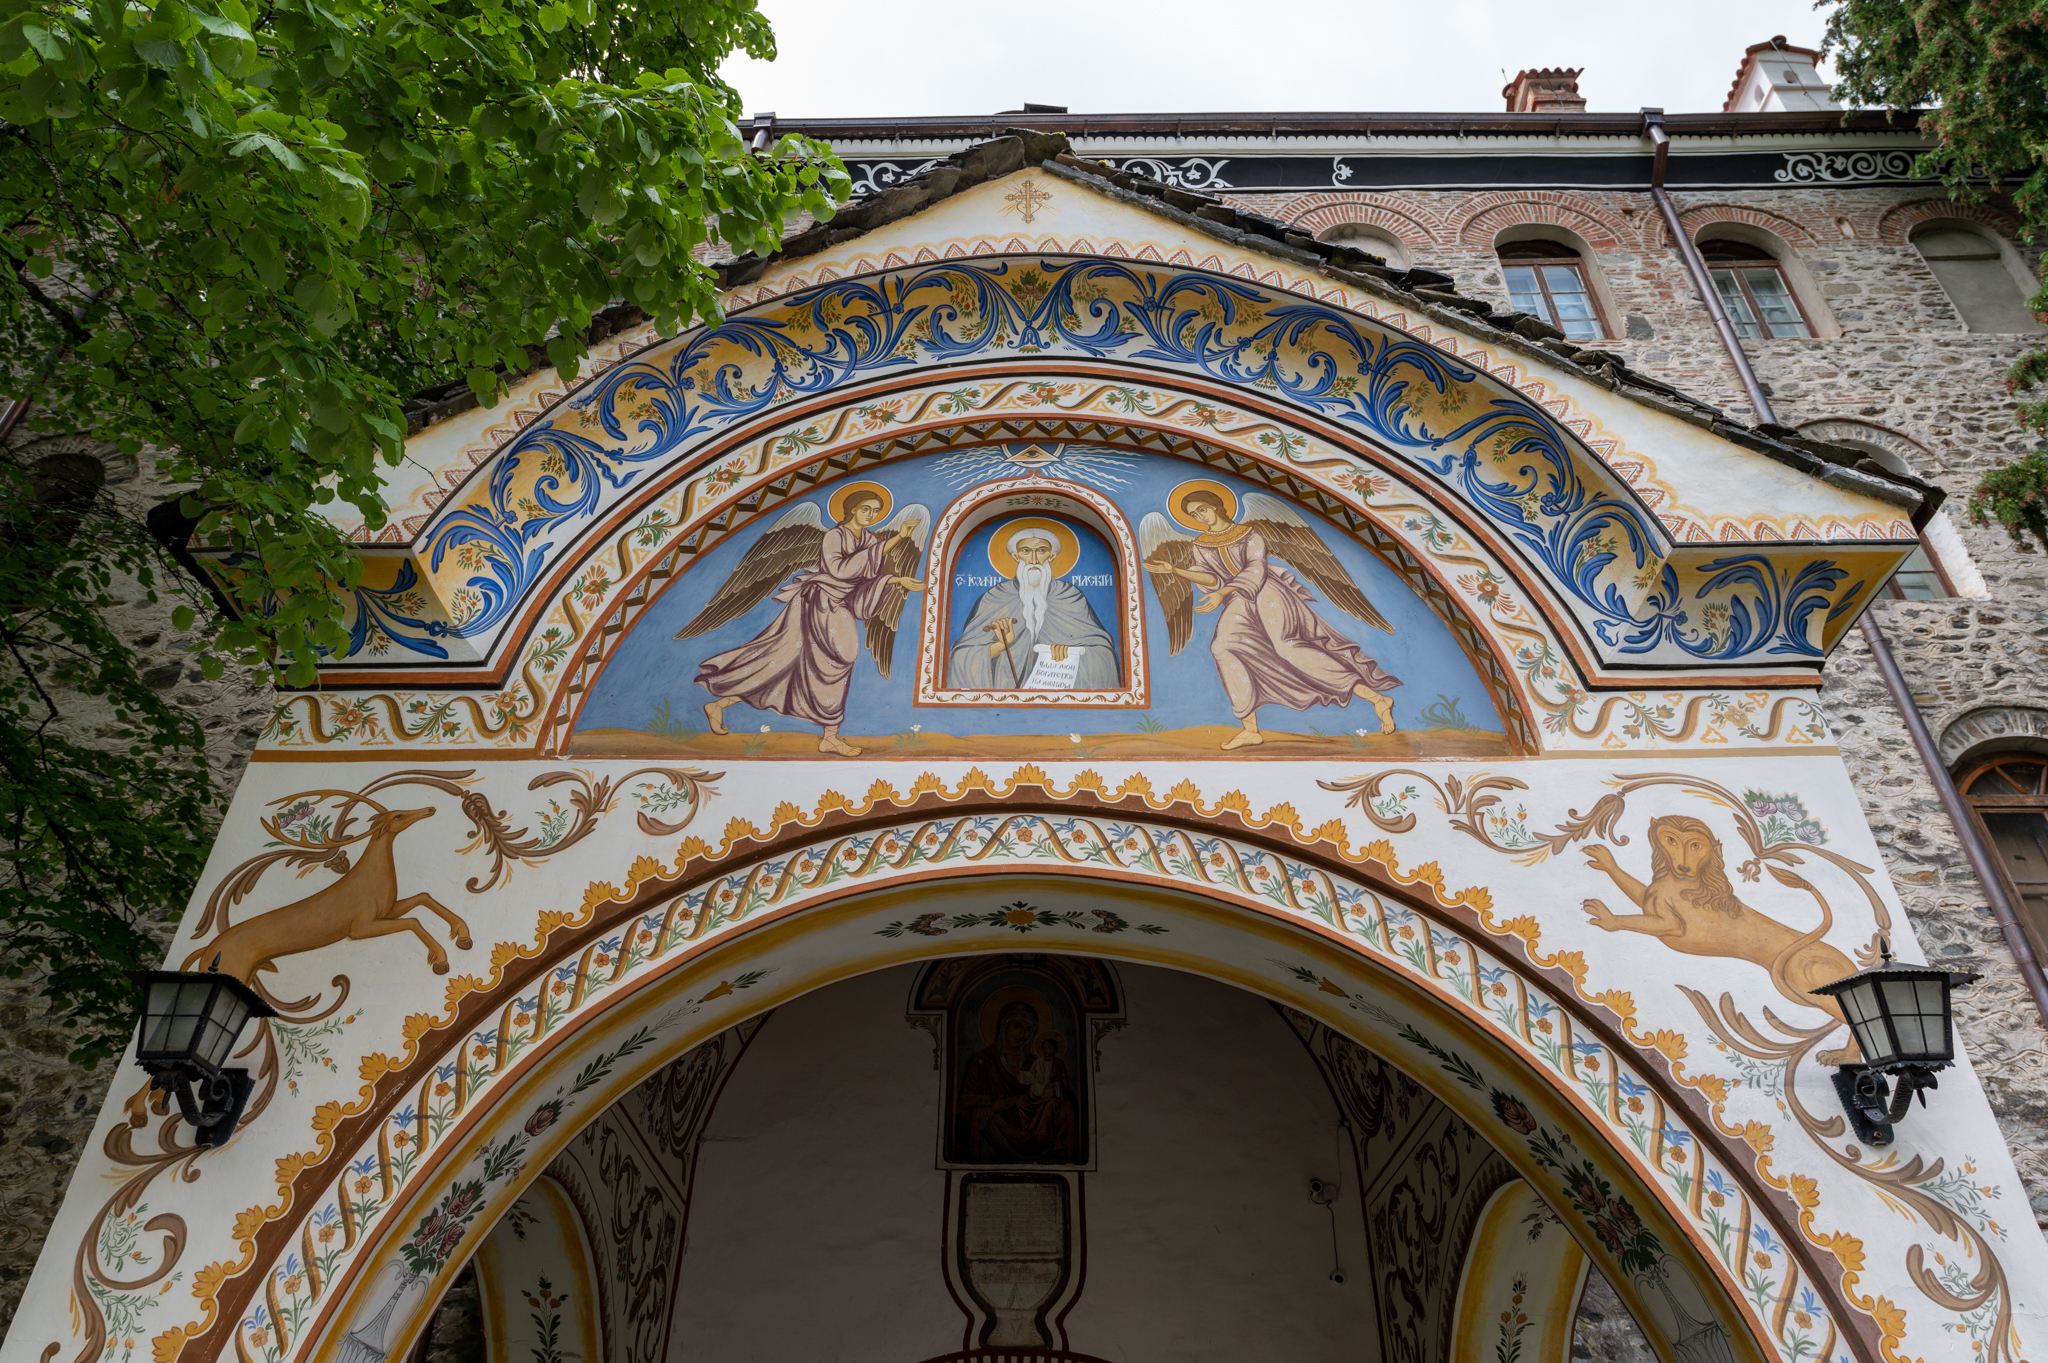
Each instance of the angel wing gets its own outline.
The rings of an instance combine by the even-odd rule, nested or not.
[[[805,501],[790,509],[744,554],[738,566],[695,617],[674,636],[678,639],[695,638],[742,616],[766,598],[794,572],[818,565],[820,545],[826,531],[818,506]]]
[[[891,577],[917,577],[922,566],[932,519],[931,514],[921,503],[902,507],[891,521],[875,532],[887,542],[884,558],[885,572]],[[900,585],[892,584],[875,612],[867,620],[865,630],[867,648],[882,678],[889,678],[898,623],[909,592]],[[908,529],[911,533],[907,538],[899,537],[899,532]]]
[[[1328,600],[1353,617],[1390,634],[1395,629],[1372,604],[1311,526],[1289,505],[1262,493],[1248,492],[1244,495],[1245,522],[1264,536],[1270,554],[1282,558],[1321,589]]]
[[[1174,573],[1150,572],[1149,576],[1167,622],[1170,657],[1182,651],[1192,635],[1194,591],[1188,580]],[[1153,511],[1142,518],[1139,531],[1142,561],[1164,560],[1175,568],[1185,568],[1193,558],[1193,539],[1176,532],[1166,516]]]

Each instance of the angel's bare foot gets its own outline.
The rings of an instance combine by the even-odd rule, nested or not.
[[[704,705],[703,709],[709,729],[713,734],[723,736],[729,732],[722,719],[723,712],[730,702],[723,700],[715,700]]]
[[[1256,729],[1247,727],[1220,746],[1224,751],[1245,747],[1263,744],[1263,735]]]
[[[1390,697],[1380,695],[1373,698],[1372,703],[1380,721],[1382,734],[1390,734],[1396,732],[1396,726],[1394,718],[1394,703]]]
[[[820,739],[819,751],[845,756],[861,756],[861,750],[834,735],[827,735]]]

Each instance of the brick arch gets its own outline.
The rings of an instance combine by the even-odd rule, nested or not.
[[[1289,206],[1287,220],[1313,236],[1338,225],[1356,223],[1379,227],[1394,234],[1412,249],[1455,243],[1447,239],[1440,224],[1429,223],[1384,199],[1353,196],[1317,196]]]
[[[1885,450],[1901,460],[1913,471],[1939,467],[1941,462],[1923,443],[1892,428],[1862,418],[1822,417],[1800,423],[1801,430],[1823,440],[1843,442],[1853,441],[1872,445]]]
[[[1771,233],[1791,246],[1811,249],[1822,244],[1812,230],[1796,220],[1774,213],[1729,203],[1708,203],[1687,208],[1681,214],[1681,221],[1687,233],[1697,240],[1701,228],[1710,224],[1726,222],[1750,225]],[[1676,248],[1670,232],[1659,218],[1655,227],[1660,245],[1667,249]]]
[[[1563,228],[1577,234],[1595,251],[1630,250],[1636,233],[1586,201],[1569,195],[1548,193],[1524,196],[1478,196],[1472,202],[1473,211],[1457,229],[1458,240],[1466,250],[1491,251],[1495,236],[1504,229],[1529,224],[1542,224]]]
[[[1909,245],[1911,230],[1925,222],[1942,219],[1970,221],[1988,228],[2017,245],[2022,234],[2018,222],[2011,214],[1986,205],[1961,203],[1945,198],[1925,198],[1896,205],[1885,212],[1878,220],[1877,239],[1881,244],[1903,247]]]

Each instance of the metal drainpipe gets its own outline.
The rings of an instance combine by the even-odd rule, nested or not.
[[[2022,927],[1990,849],[1986,847],[1954,781],[1939,756],[1934,739],[1911,695],[1891,648],[1867,609],[1859,626],[1893,701],[1907,728],[1914,747],[1925,766],[1974,871],[1980,881],[2005,940],[2044,1024],[2048,1026],[2048,984]]]
[[[1860,629],[1892,700],[1997,919],[2003,937],[2044,1024],[2048,1026],[2048,982],[2026,936],[1990,849],[1986,846],[1944,762],[1885,637],[1868,608],[1861,616]],[[1758,382],[1709,277],[1703,260],[1684,230],[1677,211],[1663,187],[1670,144],[1661,109],[1644,108],[1644,131],[1654,147],[1651,193],[1677,245],[1695,287],[1703,300],[1760,422],[1776,423],[1776,416]]]
[[[1663,109],[1647,108],[1642,110],[1645,134],[1652,141],[1654,151],[1651,193],[1677,246],[1694,286],[1705,305],[1760,423],[1776,423],[1776,417],[1748,362],[1732,324],[1712,284],[1704,262],[1683,227],[1678,212],[1663,187],[1668,157],[1669,138],[1663,125]]]

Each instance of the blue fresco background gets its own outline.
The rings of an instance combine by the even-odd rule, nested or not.
[[[1067,709],[1058,711],[913,705],[920,596],[905,603],[889,680],[884,681],[864,650],[852,678],[844,732],[849,735],[895,735],[918,725],[929,734],[1133,733],[1146,715],[1164,729],[1236,724],[1207,648],[1213,616],[1196,614],[1193,637],[1178,657],[1168,656],[1166,621],[1148,581],[1143,584],[1151,667],[1151,709]],[[677,737],[704,726],[701,706],[712,697],[694,682],[699,663],[757,636],[782,608],[772,597],[721,629],[688,641],[673,637],[737,566],[745,551],[794,504],[767,514],[699,559],[645,611],[600,674],[576,729],[666,730]],[[1394,571],[1327,522],[1302,513],[1396,632],[1388,635],[1335,609],[1310,585],[1319,615],[1404,683],[1391,692],[1397,725],[1406,731],[1433,727],[1421,714],[1449,696],[1471,728],[1499,735],[1503,727],[1489,695],[1447,626]],[[1242,496],[1259,488],[1202,466],[1164,457],[1126,455],[1117,475],[1085,480],[1115,499],[1135,529],[1147,511],[1162,510],[1171,488],[1192,477],[1214,478]],[[926,505],[934,520],[976,483],[1015,474],[996,465],[966,479],[954,475],[961,460],[942,453],[861,470],[857,476],[887,486],[894,499],[891,518],[912,502]],[[1260,726],[1283,732],[1378,730],[1373,708],[1357,700],[1345,707],[1317,707],[1304,713],[1267,705],[1259,713]],[[724,715],[734,732],[816,732],[815,726],[736,703]],[[1006,514],[973,535],[948,572],[989,575],[986,544],[992,529],[1015,518]],[[1107,627],[1118,620],[1113,588],[1083,588]],[[1076,573],[1111,572],[1106,545],[1089,552],[1090,536]],[[951,630],[963,622],[979,589],[958,589]],[[838,484],[835,480],[804,499],[823,508]]]
[[[995,583],[979,581],[960,583],[959,578],[995,579],[997,570],[989,563],[988,548],[997,532],[1031,516],[1054,520],[1073,532],[1080,548],[1076,564],[1064,577],[1078,588],[1093,609],[1099,623],[1118,644],[1122,644],[1119,574],[1114,554],[1093,529],[1065,517],[1018,514],[1001,515],[974,531],[952,565],[953,584],[946,635],[949,647],[969,619],[978,600]],[[1031,659],[1027,653],[1017,654],[1017,666],[1028,676]],[[1107,578],[1107,582],[1090,582],[1090,578]],[[1006,670],[997,673],[1007,681]],[[911,613],[907,604],[906,621]]]

